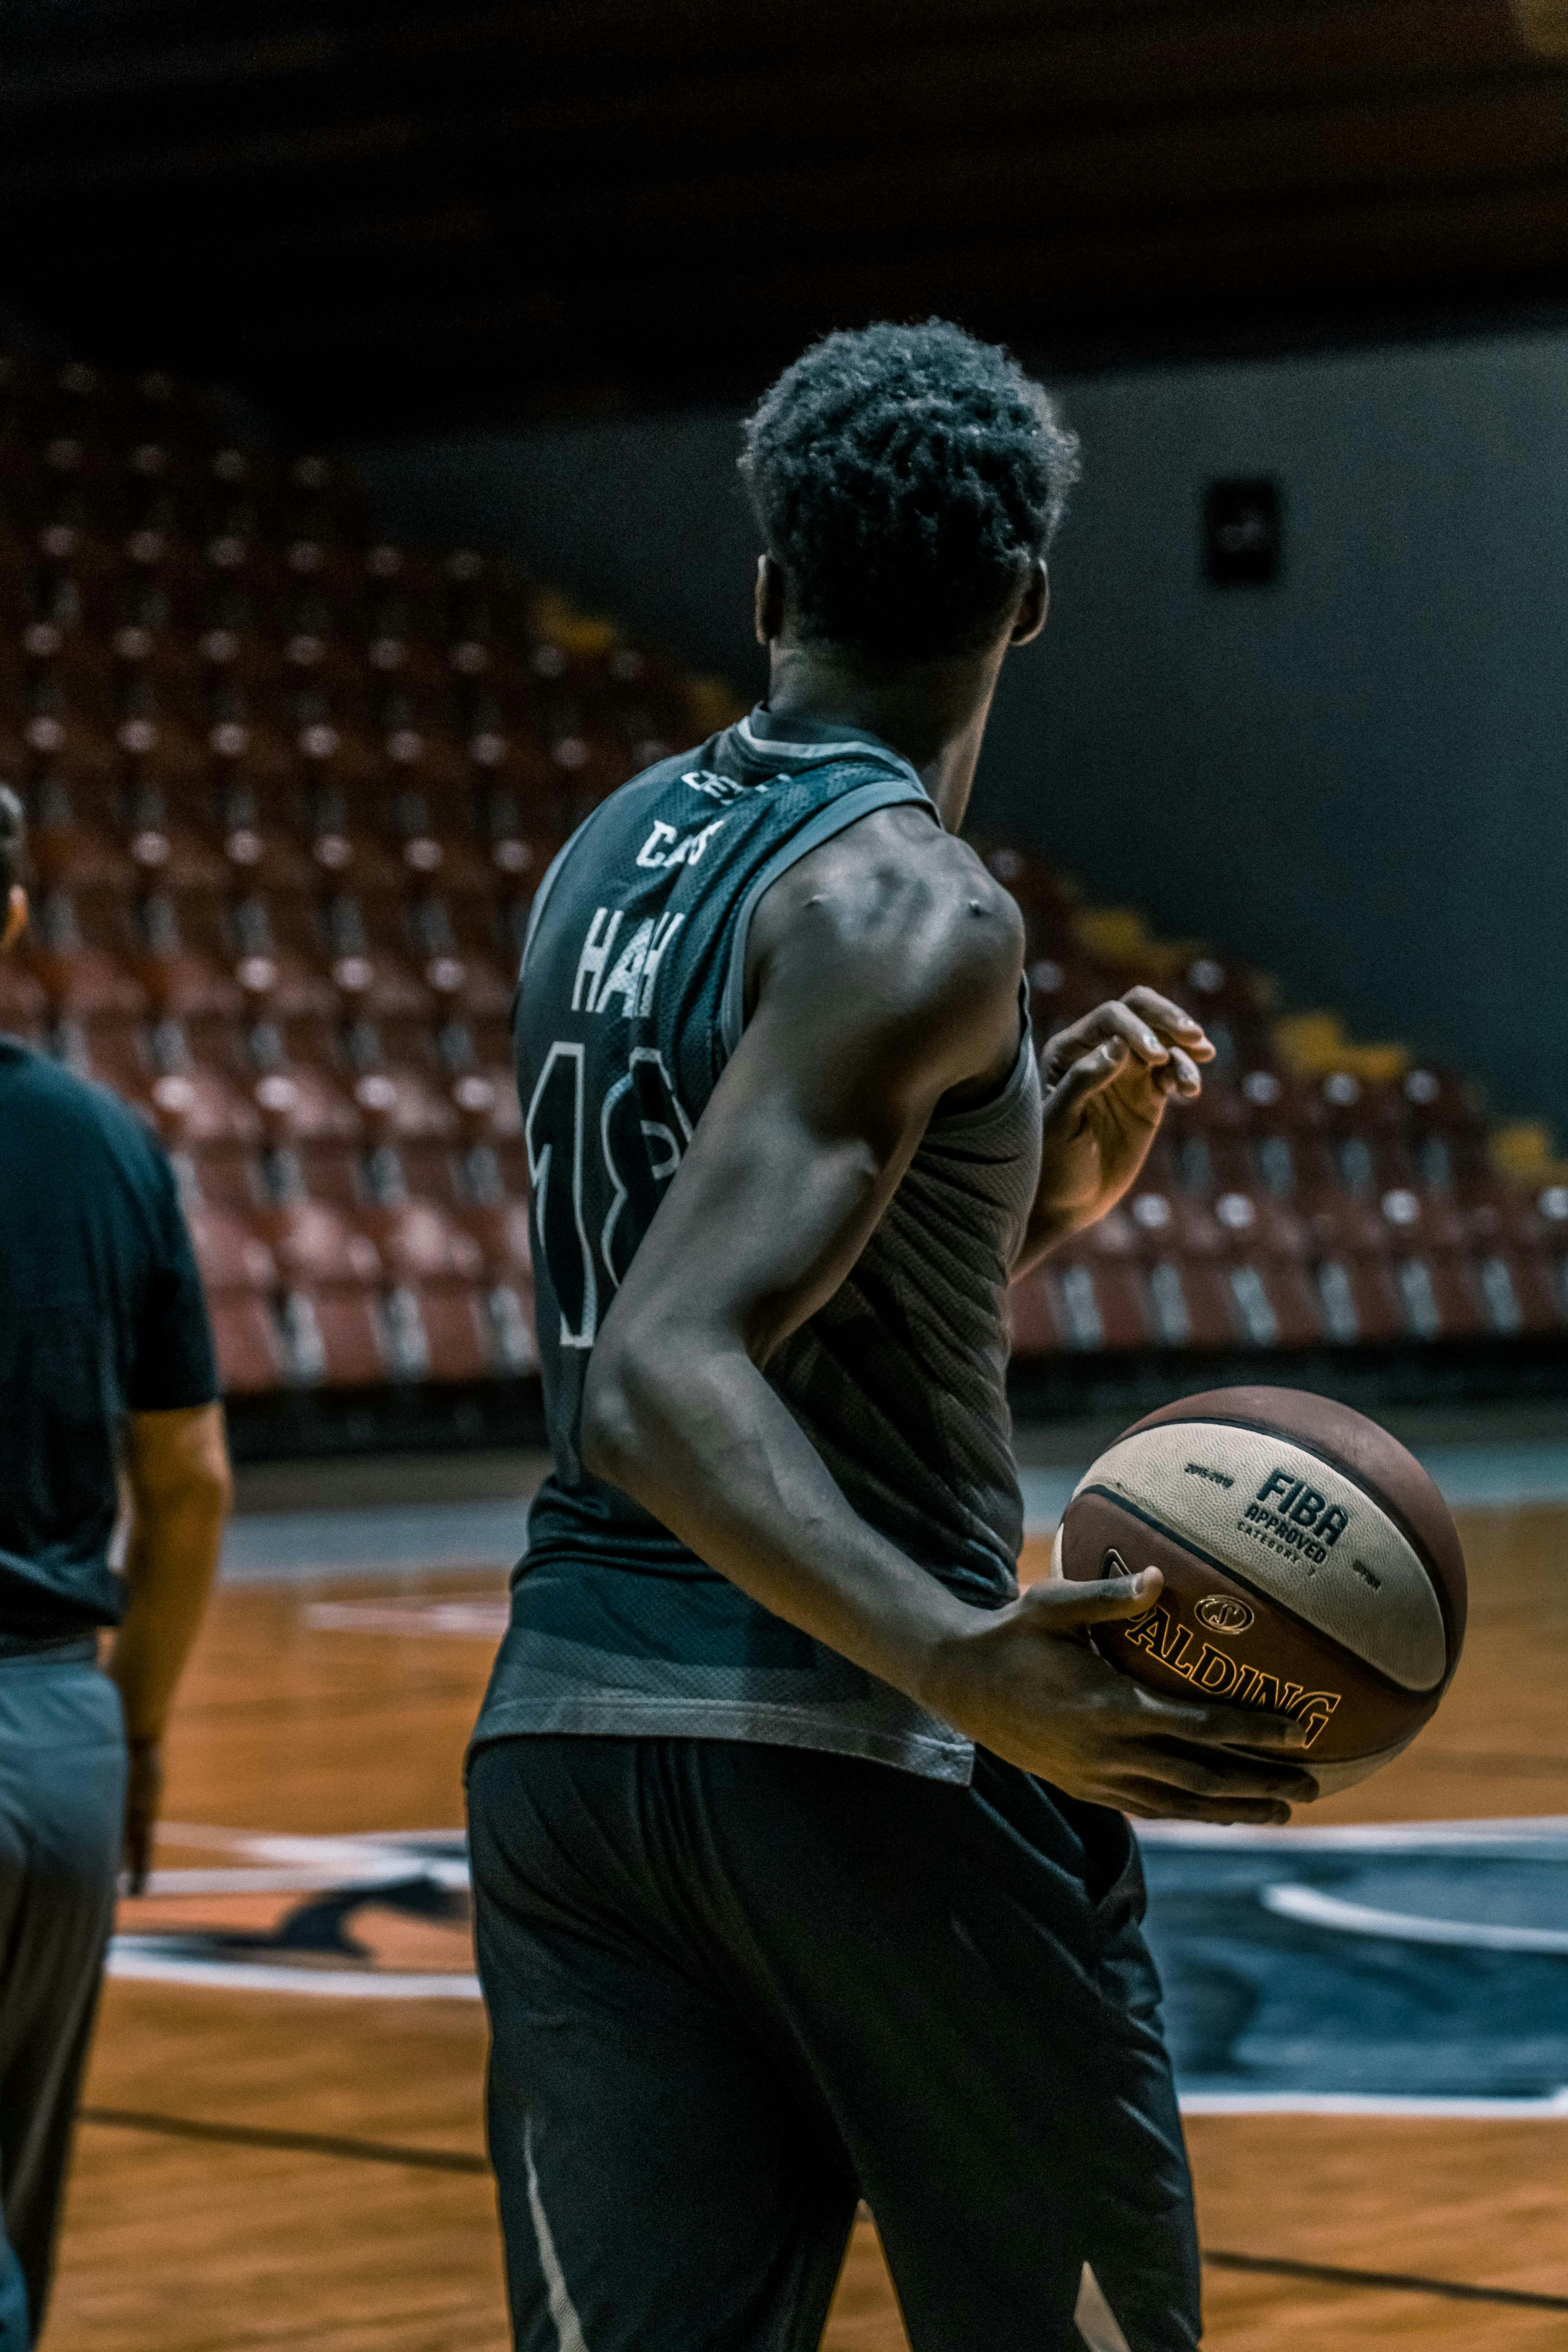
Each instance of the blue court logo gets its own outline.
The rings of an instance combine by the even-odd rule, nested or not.
[[[1568,2115],[1568,1820],[1254,1831],[1171,1824],[1140,1825],[1150,1896],[1147,1929],[1164,1984],[1166,2032],[1188,2108]]]

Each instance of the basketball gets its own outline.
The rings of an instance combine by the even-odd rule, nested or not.
[[[1344,1405],[1311,1393],[1259,1387],[1217,1391],[1183,1399],[1137,1422],[1096,1460],[1074,1491],[1055,1542],[1054,1568],[1079,1581],[1159,1567],[1165,1581],[1157,1603],[1142,1617],[1097,1628],[1094,1638],[1106,1659],[1152,1691],[1295,1716],[1311,1726],[1308,1760],[1324,1795],[1353,1786],[1405,1748],[1436,1710],[1458,1663],[1466,1621],[1466,1576],[1458,1531],[1438,1490],[1418,1462],[1378,1424]]]

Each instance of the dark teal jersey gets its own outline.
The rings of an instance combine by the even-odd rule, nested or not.
[[[693,751],[665,761],[615,793],[578,831],[542,882],[524,952],[515,1036],[531,1172],[539,1339],[553,1471],[531,1510],[528,1550],[513,1581],[512,1616],[476,1736],[571,1730],[756,1738],[871,1756],[939,1777],[967,1779],[972,1752],[957,1733],[748,1599],[626,1496],[583,1471],[578,1446],[584,1381],[595,1336],[742,1030],[745,952],[751,917],[764,890],[805,854],[875,810],[899,804],[937,814],[912,767],[875,737],[773,719],[761,710]],[[839,1292],[771,1358],[766,1375],[860,1515],[954,1591],[985,1607],[1013,1597],[1022,1521],[1005,1397],[1005,1292],[1037,1177],[1041,1097],[1026,1034],[1010,1079],[987,1103],[932,1121],[876,1233]]]

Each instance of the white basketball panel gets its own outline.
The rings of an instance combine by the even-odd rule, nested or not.
[[[1075,1491],[1100,1487],[1221,1564],[1406,1690],[1431,1691],[1442,1681],[1448,1662],[1442,1610],[1426,1566],[1395,1522],[1350,1476],[1289,1440],[1225,1423],[1162,1423],[1121,1439],[1096,1461]]]

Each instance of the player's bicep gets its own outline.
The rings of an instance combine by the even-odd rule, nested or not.
[[[994,1040],[1016,1022],[1009,946],[969,927],[939,922],[891,947],[884,931],[868,940],[804,928],[797,944],[774,961],[753,1014],[700,1119],[681,1163],[636,1255],[600,1339],[618,1345],[658,1324],[738,1337],[759,1362],[839,1286],[870,1236],[943,1093],[995,1053]]]
[[[600,1337],[601,1349],[649,1326],[705,1327],[714,1336],[737,1336],[758,1362],[837,1289],[864,1247],[919,1141],[930,1108],[922,1089],[897,1070],[879,1069],[869,1053],[826,1070],[779,1020],[762,1011],[731,1056],[619,1292]]]

